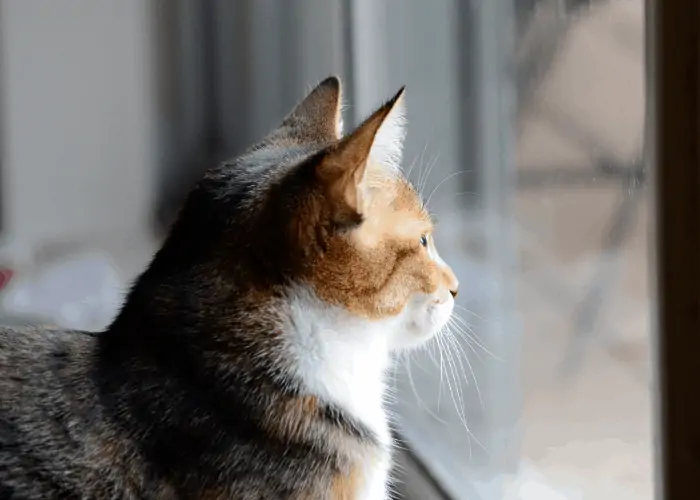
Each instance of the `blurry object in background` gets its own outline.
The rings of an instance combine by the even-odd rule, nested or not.
[[[95,331],[101,330],[109,324],[117,312],[122,300],[123,283],[112,260],[105,254],[98,252],[82,252],[62,256],[38,266],[33,272],[29,270],[25,273],[18,273],[0,297],[0,317],[14,318],[13,323],[18,323],[21,317],[29,322],[50,322],[61,328]]]
[[[0,269],[0,290],[3,290],[10,282],[14,276],[15,272],[11,269],[4,268],[6,269]]]

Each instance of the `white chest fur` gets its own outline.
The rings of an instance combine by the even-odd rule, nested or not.
[[[297,375],[310,392],[325,400],[334,402],[375,433],[386,451],[385,455],[364,465],[365,486],[358,500],[382,500],[387,498],[389,470],[391,466],[389,452],[391,448],[391,438],[387,416],[384,406],[385,390],[385,375],[390,363],[388,340],[392,330],[396,327],[396,320],[373,322],[357,318],[338,308],[328,307],[306,289],[297,289],[291,297],[290,331],[288,336],[293,365]]]

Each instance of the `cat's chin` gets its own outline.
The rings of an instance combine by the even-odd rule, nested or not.
[[[402,326],[392,339],[391,344],[392,350],[405,350],[419,347],[439,333],[447,324],[454,308],[454,299],[448,293],[446,297],[436,298],[432,296],[419,298],[410,303],[404,312],[405,318]]]

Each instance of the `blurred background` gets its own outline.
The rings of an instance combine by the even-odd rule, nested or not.
[[[272,128],[312,85],[331,73],[345,80],[346,124],[354,124],[406,83],[409,126],[405,163],[440,220],[436,237],[444,258],[454,267],[463,286],[452,334],[396,365],[398,436],[402,443],[397,489],[406,499],[651,499],[653,490],[649,344],[648,199],[642,141],[645,110],[644,2],[640,0],[143,0],[0,0],[0,267],[0,322],[38,321],[97,331],[109,323],[128,285],[151,257],[193,180],[207,167],[237,154]]]

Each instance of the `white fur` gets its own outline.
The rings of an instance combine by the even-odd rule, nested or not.
[[[339,100],[339,104],[338,111],[336,121],[336,136],[339,140],[343,136],[344,132],[344,122],[343,115],[347,106],[344,103],[342,99],[342,93]]]
[[[404,140],[406,135],[406,113],[404,99],[402,95],[395,104],[390,112],[386,117],[377,132],[370,153],[370,157],[373,162],[395,171],[400,171]]]
[[[365,465],[366,486],[358,500],[383,500],[388,498],[388,479],[391,466],[391,438],[387,414],[384,406],[385,392],[385,375],[390,363],[391,350],[417,346],[433,336],[445,325],[451,313],[454,302],[448,290],[441,290],[435,294],[415,296],[398,316],[378,321],[371,321],[357,317],[342,308],[331,306],[318,299],[312,291],[305,287],[296,287],[289,295],[291,307],[289,330],[286,336],[295,374],[312,394],[338,405],[373,431],[383,445],[385,453],[378,461]]]

